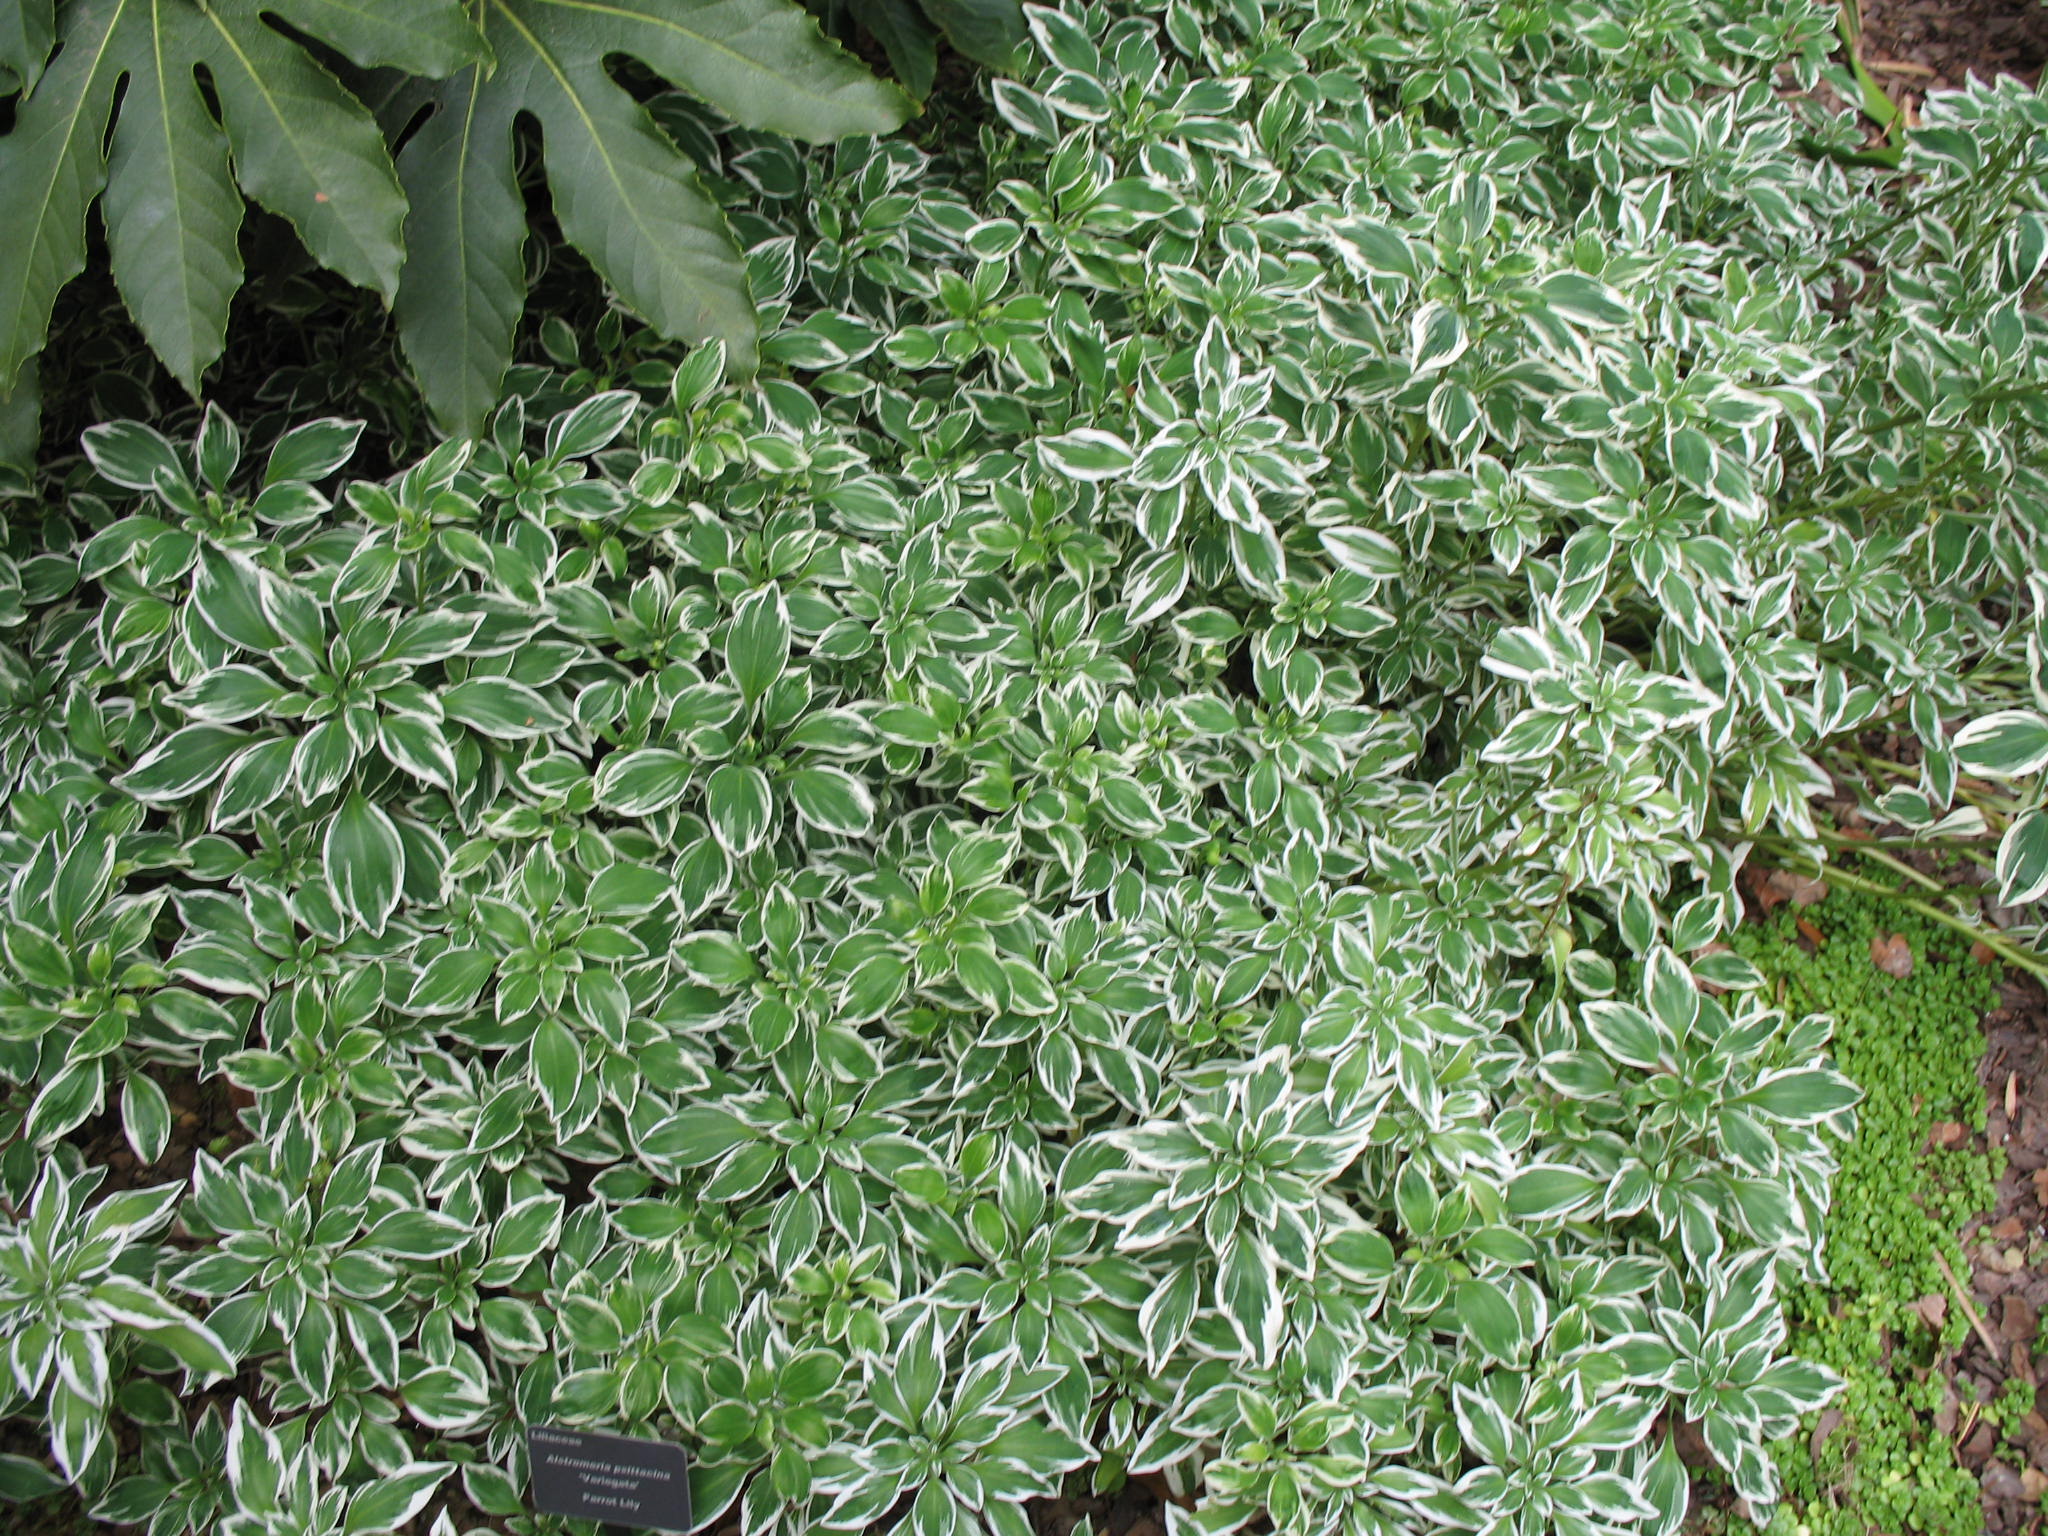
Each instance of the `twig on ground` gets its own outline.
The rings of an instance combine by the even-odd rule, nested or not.
[[[1932,1256],[1977,1336],[2002,1374],[2004,1370],[2004,1357],[1984,1318],[1965,1288],[1961,1284],[1943,1254],[1932,1249]]]

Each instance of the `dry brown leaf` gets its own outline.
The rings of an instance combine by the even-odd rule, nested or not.
[[[1948,1307],[1947,1297],[1938,1293],[1921,1296],[1914,1304],[1913,1309],[1934,1331],[1939,1332],[1945,1324]]]
[[[1982,940],[1973,942],[1969,951],[1970,959],[1981,965],[1997,963],[1997,952]]]
[[[1932,1422],[1936,1433],[1945,1438],[1953,1439],[1959,1419],[1959,1404],[1951,1382],[1944,1380],[1942,1401],[1933,1414]]]
[[[2031,1466],[2021,1469],[2020,1476],[2023,1495],[2027,1500],[2038,1502],[2044,1495],[2048,1495],[2048,1476]]]
[[[1987,1499],[2019,1500],[2024,1497],[2024,1484],[2019,1474],[2002,1463],[1993,1461],[1984,1466],[1981,1476],[1983,1493]]]
[[[1880,970],[1893,977],[1903,979],[1912,973],[1914,962],[1910,946],[1903,935],[1895,933],[1888,936],[1874,934],[1870,947],[1872,961]]]
[[[1809,1451],[1811,1456],[1817,1460],[1827,1439],[1843,1423],[1843,1415],[1839,1409],[1829,1406],[1821,1412],[1809,1437]]]
[[[1796,908],[1806,908],[1825,898],[1829,889],[1821,879],[1784,870],[1770,872],[1764,885],[1780,899],[1788,901]]]
[[[1804,918],[1799,918],[1794,925],[1801,936],[1818,949],[1825,945],[1825,935],[1814,923]]]
[[[1968,1128],[1957,1122],[1944,1120],[1936,1122],[1931,1129],[1930,1138],[1934,1144],[1946,1149],[1952,1149],[1964,1144],[1969,1135]]]
[[[1958,1450],[1964,1465],[1973,1470],[1980,1469],[1997,1444],[1996,1432],[1991,1424],[1979,1422],[1971,1433],[1967,1435]]]

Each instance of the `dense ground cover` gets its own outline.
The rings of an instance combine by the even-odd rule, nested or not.
[[[107,422],[9,506],[4,693],[8,920],[0,932],[0,1328],[12,1377],[5,1486],[169,1532],[358,1532],[524,1519],[523,1424],[550,1418],[680,1438],[699,1457],[699,1513],[749,1530],[1022,1531],[1032,1496],[1155,1473],[1204,1531],[1674,1531],[1686,1505],[1680,1419],[1760,1515],[1780,1490],[1769,1446],[1840,1383],[1788,1345],[1784,1294],[1829,1280],[1829,1194],[1858,1090],[1829,1060],[1833,1022],[1730,949],[1741,859],[1824,856],[1813,797],[1866,785],[1863,732],[1914,744],[1871,812],[1928,837],[2000,831],[2008,902],[2048,887],[2042,663],[2047,102],[2010,82],[1932,100],[1895,173],[1809,100],[1835,21],[1814,4],[1173,4],[1032,11],[1034,64],[965,132],[801,151],[668,97],[659,110],[739,232],[764,327],[757,378],[612,320],[591,336],[542,334],[484,435],[365,479],[355,427],[319,419],[252,446],[215,410],[190,441]]]
[[[1977,1077],[1985,1042],[1980,1020],[1997,1001],[1990,968],[1968,955],[1969,940],[1889,900],[1841,890],[1817,906],[1787,905],[1767,924],[1737,930],[1736,947],[1779,983],[1789,1006],[1834,1017],[1839,1068],[1864,1092],[1855,1139],[1845,1147],[1828,1220],[1829,1279],[1788,1297],[1795,1347],[1841,1372],[1847,1385],[1824,1431],[1775,1446],[1800,1523],[1821,1536],[1885,1529],[1966,1535],[1984,1529],[1977,1477],[1955,1457],[1960,1402],[1949,1373],[1932,1368],[1971,1328],[1948,1279],[1971,1270],[1960,1240],[1967,1225],[1993,1208],[1993,1161],[1967,1135],[1984,1131],[1984,1096]],[[1967,1405],[2007,1434],[2033,1406],[2033,1391]],[[1939,1142],[1942,1127],[1965,1133]]]

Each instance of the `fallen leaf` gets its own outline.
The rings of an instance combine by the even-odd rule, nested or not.
[[[1826,897],[1829,889],[1821,879],[1783,870],[1770,872],[1765,882],[1766,887],[1777,895],[1778,899],[1790,901],[1795,908],[1802,908],[1815,904]]]
[[[1800,935],[1817,949],[1825,945],[1825,936],[1815,924],[1804,918],[1796,919],[1796,928]]]
[[[2032,1466],[2021,1469],[2020,1476],[2023,1495],[2027,1500],[2037,1502],[2048,1493],[2048,1476]]]
[[[1933,1414],[1932,1422],[1936,1433],[1951,1440],[1956,1432],[1959,1416],[1959,1403],[1951,1383],[1944,1380],[1942,1401]]]
[[[1883,972],[1901,980],[1911,975],[1914,963],[1910,945],[1903,935],[1895,933],[1888,936],[1874,934],[1870,947],[1872,962]]]
[[[1980,1422],[1959,1448],[1959,1456],[1965,1466],[1974,1469],[1981,1467],[1996,1446],[1996,1433],[1990,1424]]]
[[[1930,1132],[1930,1138],[1934,1144],[1946,1149],[1952,1149],[1961,1145],[1967,1140],[1969,1133],[1967,1128],[1958,1122],[1944,1120],[1935,1123]]]
[[[1981,965],[1994,964],[1997,959],[1997,952],[1982,940],[1973,941],[1969,951],[1970,959]]]
[[[1922,1296],[1913,1304],[1913,1310],[1937,1333],[1945,1326],[1948,1304],[1946,1296],[1937,1293]]]
[[[1809,1437],[1809,1455],[1817,1460],[1827,1439],[1843,1421],[1843,1414],[1838,1408],[1828,1407],[1821,1412]]]
[[[2030,1342],[2039,1334],[2039,1319],[2037,1309],[2023,1296],[2013,1293],[2009,1293],[2002,1298],[1999,1320],[1999,1331],[2009,1341]]]
[[[1981,1480],[1983,1494],[1988,1499],[2018,1500],[2024,1497],[2024,1483],[2018,1473],[1999,1462],[1991,1462],[1983,1468]]]
[[[2004,1103],[2006,1116],[2009,1122],[2017,1117],[2017,1092],[2016,1073],[2009,1072],[2005,1088]]]

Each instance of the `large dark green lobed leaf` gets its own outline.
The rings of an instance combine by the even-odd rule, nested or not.
[[[0,90],[32,87],[55,40],[54,0],[0,0]]]
[[[833,46],[791,0],[490,0],[473,8],[446,0],[0,0],[0,87],[23,84],[14,130],[0,142],[0,384],[26,421],[27,369],[44,344],[57,294],[85,265],[87,213],[103,192],[114,280],[147,342],[189,392],[222,351],[230,304],[244,277],[238,244],[244,196],[287,219],[320,264],[396,303],[404,345],[439,421],[472,432],[497,398],[522,305],[525,214],[513,178],[513,125],[524,114],[540,123],[556,209],[565,231],[627,303],[669,336],[722,340],[742,368],[753,359],[755,320],[742,255],[674,146],[604,70],[607,57],[629,53],[746,126],[816,140],[891,130],[913,110],[908,99]],[[394,167],[378,125],[363,105],[273,20],[322,41],[359,66],[389,66],[415,79],[406,97],[435,107]],[[8,453],[19,458],[27,430],[8,433]],[[455,74],[436,92],[417,84]]]
[[[1015,0],[923,0],[924,8],[954,48],[967,57],[992,68],[1006,68],[1014,62],[1027,34],[1022,6]]]
[[[799,6],[746,0],[488,0],[482,22],[496,66],[463,70],[436,90],[434,114],[400,155],[399,168],[412,208],[406,229],[408,260],[397,303],[402,344],[437,417],[450,431],[473,432],[497,397],[524,299],[521,251],[526,225],[513,176],[513,130],[522,113],[540,124],[551,194],[565,234],[631,307],[663,333],[692,340],[721,339],[742,369],[754,359],[755,321],[740,251],[685,160],[644,111],[604,70],[606,56],[628,53],[745,126],[817,141],[894,129],[910,114],[912,103],[826,40]]]
[[[244,194],[291,222],[318,262],[390,298],[397,288],[405,203],[378,128],[365,108],[301,47],[264,19],[270,13],[363,63],[440,74],[477,55],[481,42],[456,0],[218,0],[72,0],[54,12],[17,0],[0,10],[0,63],[35,84],[18,105],[14,130],[0,141],[0,202],[10,222],[0,237],[0,389],[12,388],[44,343],[56,295],[84,267],[86,211],[103,189],[115,280],[147,341],[190,391],[222,348],[229,302],[242,281],[237,238]],[[218,122],[199,89],[202,70],[219,102]],[[56,53],[36,77],[53,39]],[[120,104],[109,150],[107,128]]]

